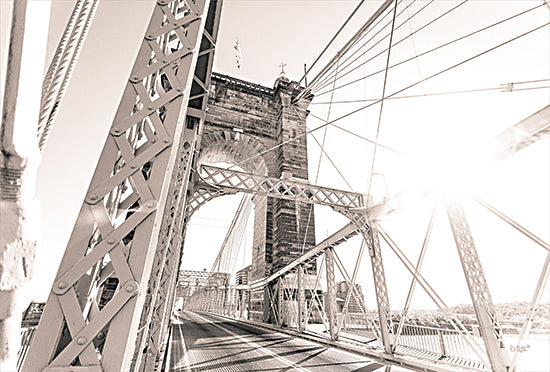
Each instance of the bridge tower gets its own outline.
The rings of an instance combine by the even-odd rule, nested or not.
[[[197,164],[227,163],[241,168],[248,173],[279,178],[290,178],[307,182],[308,176],[307,141],[305,121],[308,113],[307,108],[313,97],[307,97],[294,104],[293,99],[299,94],[300,85],[282,76],[276,80],[273,88],[262,86],[224,75],[213,73],[212,78],[208,105]],[[312,205],[288,200],[256,195],[253,200],[255,207],[251,280],[262,278],[283,267],[315,244],[314,214]],[[268,288],[252,294],[250,316],[258,320],[275,321],[275,316],[271,313],[269,301],[264,301],[267,295]],[[201,185],[196,181],[195,186],[196,198],[205,190],[200,190]],[[315,274],[315,266],[309,265],[310,274]],[[290,144],[286,142],[295,138]]]

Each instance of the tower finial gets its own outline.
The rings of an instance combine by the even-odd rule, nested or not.
[[[287,65],[286,63],[280,62],[282,63],[278,66],[281,68],[280,76],[284,76],[286,75],[285,68]]]

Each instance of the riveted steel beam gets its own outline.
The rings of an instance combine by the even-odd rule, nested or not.
[[[181,158],[191,158],[192,138],[186,129],[198,129],[198,118],[190,117],[187,108],[209,7],[210,0],[159,0],[154,7],[150,22],[102,152],[49,297],[39,326],[34,338],[22,371],[37,371],[53,367],[60,371],[70,371],[76,359],[83,366],[111,371],[126,371],[130,369],[143,309],[147,299],[146,293],[165,219],[164,207],[168,204],[171,180],[176,173],[175,166]],[[106,261],[110,261],[109,276],[116,276],[120,282],[118,290],[104,308],[91,317],[79,301],[94,292],[82,292],[80,282],[89,280],[86,273],[92,268],[107,269]],[[102,348],[95,348],[93,342],[100,331],[107,332]],[[114,200],[116,207],[107,209],[105,200]],[[133,133],[141,133],[139,141],[129,141]],[[96,275],[88,287],[94,286],[101,275]],[[119,193],[119,198],[110,198]]]
[[[145,360],[142,364],[145,370],[152,370],[160,354],[164,335],[168,329],[169,315],[172,303],[168,299],[172,298],[176,283],[177,275],[181,260],[183,237],[182,231],[184,227],[185,207],[187,203],[187,193],[194,154],[204,120],[204,115],[196,115],[194,111],[187,113],[186,123],[198,120],[194,127],[184,127],[182,156],[178,157],[168,193],[169,197],[165,206],[164,218],[161,230],[161,239],[158,245],[151,277],[149,281],[149,288],[152,293],[150,304],[148,304],[148,316],[140,327],[148,329],[148,336],[144,344],[136,350],[147,350]],[[217,39],[217,33],[221,12],[222,1],[212,1],[208,10],[205,29],[202,36],[201,49],[205,49],[209,45],[213,47]],[[192,92],[197,87],[210,84],[211,73],[213,62],[214,48],[198,59],[193,76]],[[168,18],[173,24],[178,22],[174,17],[178,3],[171,3],[172,10],[166,12]],[[207,98],[195,101],[193,105],[202,112],[206,111]],[[184,146],[187,142],[191,146]]]
[[[360,208],[365,206],[364,200],[364,195],[359,193],[334,189],[312,185],[306,182],[293,179],[280,179],[272,177],[257,175],[233,170],[214,167],[212,166],[202,165],[199,171],[203,182],[212,187],[257,194],[290,200],[329,206],[333,207],[354,208]]]
[[[305,295],[304,276],[304,265],[299,265],[297,271],[297,292],[298,314],[298,331],[303,333],[306,329],[306,318],[307,312]]]
[[[510,362],[503,338],[503,334],[496,316],[496,312],[473,239],[461,201],[457,196],[446,195],[443,199],[457,248],[479,326],[480,333],[485,345],[488,357],[493,371],[498,372],[508,371],[510,367]]]
[[[334,260],[334,255],[333,248],[329,247],[325,251],[326,270],[327,290],[326,300],[325,307],[327,314],[328,319],[330,336],[331,340],[336,340],[338,336],[337,327],[338,329],[337,314],[336,291],[335,275]]]

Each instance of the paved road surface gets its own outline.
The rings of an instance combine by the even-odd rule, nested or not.
[[[330,371],[385,372],[387,367],[379,363],[360,356],[287,335],[235,322],[222,318],[209,315],[184,312],[179,315],[173,330],[173,339],[171,361],[171,372],[196,371]],[[398,367],[392,367],[390,372],[404,372],[409,370]]]

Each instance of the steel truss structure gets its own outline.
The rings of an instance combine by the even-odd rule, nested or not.
[[[265,290],[278,325],[284,323],[284,298],[296,298],[297,330],[304,332],[313,307],[325,302],[326,315],[321,311],[331,339],[337,341],[345,318],[338,321],[336,294],[336,269],[340,270],[351,288],[345,302],[347,307],[351,296],[359,297],[353,288],[358,267],[349,276],[334,247],[356,235],[361,235],[363,242],[371,261],[377,306],[377,319],[369,324],[385,357],[391,359],[406,343],[397,343],[405,325],[392,323],[380,237],[390,246],[413,276],[412,289],[417,282],[442,309],[447,307],[419,272],[423,256],[415,267],[378,224],[378,220],[396,210],[397,197],[372,205],[367,195],[313,185],[298,179],[269,177],[204,165],[197,169],[195,154],[199,148],[221,11],[222,0],[158,0],[76,223],[22,371],[155,371],[169,338],[169,324],[178,285],[201,280],[193,299],[197,309],[243,317],[249,292]],[[266,278],[245,285],[229,286],[226,277],[212,281],[212,273],[191,273],[178,275],[186,226],[190,217],[200,206],[216,197],[241,192],[331,207],[348,218],[351,222],[291,263]],[[454,196],[446,196],[444,202],[475,312],[488,361],[494,371],[508,371],[510,364],[495,310],[470,230],[460,200]],[[520,148],[548,133],[547,107],[518,125],[530,133],[517,135],[517,128],[497,138],[502,157]],[[306,263],[324,254],[328,296],[318,299],[319,275],[312,286]],[[397,1],[387,0],[338,54],[358,40],[376,19]],[[116,278],[116,292],[106,304],[100,305],[106,282]],[[309,84],[320,83],[329,66]],[[547,279],[550,265],[548,258],[542,277]],[[541,300],[539,287],[532,303]],[[292,277],[296,282],[290,286],[284,282]],[[440,356],[447,354],[444,345]],[[311,300],[308,307],[308,290]]]
[[[222,1],[196,0],[157,0],[149,24],[104,147],[62,261],[40,323],[23,366],[23,371],[152,371],[162,351],[166,338],[181,252],[182,212],[186,202],[189,174],[204,114],[219,23]],[[111,300],[100,311],[98,304],[104,282],[111,277],[119,278],[118,288]]]
[[[395,211],[397,197],[369,207],[364,204],[365,195],[316,186],[296,179],[280,179],[203,165],[198,171],[201,176],[187,212],[191,214],[204,203],[218,196],[242,192],[322,205],[328,205],[349,218],[351,222],[297,259],[268,277],[251,282],[248,286],[239,286],[240,291],[265,289],[278,325],[285,324],[283,298],[296,298],[296,327],[299,332],[304,332],[309,311],[305,304],[305,293],[307,289],[304,278],[304,264],[324,253],[326,267],[327,293],[324,303],[325,321],[331,339],[337,340],[345,317],[338,325],[337,317],[335,287],[335,262],[349,284],[353,286],[355,275],[351,278],[335,254],[334,247],[355,235],[361,234],[371,258],[378,310],[378,323],[370,323],[385,353],[389,355],[398,350],[407,353],[405,344],[397,340],[403,331],[403,317],[396,332],[391,317],[379,238],[379,232],[413,276],[413,283],[418,283],[443,311],[448,308],[431,286],[419,273],[420,266],[413,265],[380,226],[377,220]],[[439,332],[442,356],[448,354],[443,337],[462,337],[466,345],[485,362],[461,361],[455,358],[455,363],[483,368],[489,367],[496,371],[504,371],[511,365],[503,340],[502,334],[477,253],[460,200],[457,196],[443,196],[444,202],[478,321],[483,345],[478,345],[460,321],[456,318],[451,321],[455,330],[444,336]],[[541,114],[549,110],[549,106],[517,124],[513,129],[520,134],[510,139],[507,131],[494,140],[502,148],[513,148],[513,143],[531,141],[548,127],[548,119],[541,119]],[[229,315],[226,311],[213,305],[210,298],[207,305],[199,305],[198,309]],[[291,274],[295,276],[296,295],[290,293],[283,280]],[[220,300],[218,296],[225,295],[224,288],[216,295],[226,309],[232,301],[230,296]],[[547,249],[547,245],[531,234],[526,235]],[[349,297],[358,295],[351,290],[345,303],[349,303]],[[428,240],[433,220],[433,216],[426,236]],[[498,151],[496,159],[502,158],[502,151]],[[316,292],[318,281],[310,291]],[[519,230],[524,231],[512,222],[507,221]],[[228,293],[236,288],[227,288]],[[549,270],[545,265],[545,274]]]
[[[199,170],[200,178],[198,189],[203,183],[206,188],[216,190],[203,198],[204,203],[215,196],[239,191],[248,193],[291,200],[298,202],[329,206],[349,218],[353,223],[339,231],[336,241],[341,241],[344,237],[360,233],[367,244],[370,254],[375,284],[379,318],[380,331],[385,353],[392,354],[392,328],[390,318],[390,310],[383,265],[382,254],[377,233],[371,226],[373,221],[394,211],[393,199],[371,206],[367,205],[368,197],[357,193],[318,186],[294,179],[280,179],[210,166],[202,165]],[[326,257],[327,289],[327,309],[329,328],[332,340],[338,338],[338,323],[336,313],[336,298],[334,262],[332,247],[322,243],[309,251],[299,262],[295,261],[270,277],[252,284],[253,288],[267,287],[283,274],[288,274],[289,270],[297,270],[298,284],[298,308],[300,329],[305,327],[305,315],[303,287],[303,263],[309,260],[323,252]],[[272,300],[282,297],[271,295]],[[207,193],[200,193],[201,197]],[[196,205],[192,210],[196,210]]]

